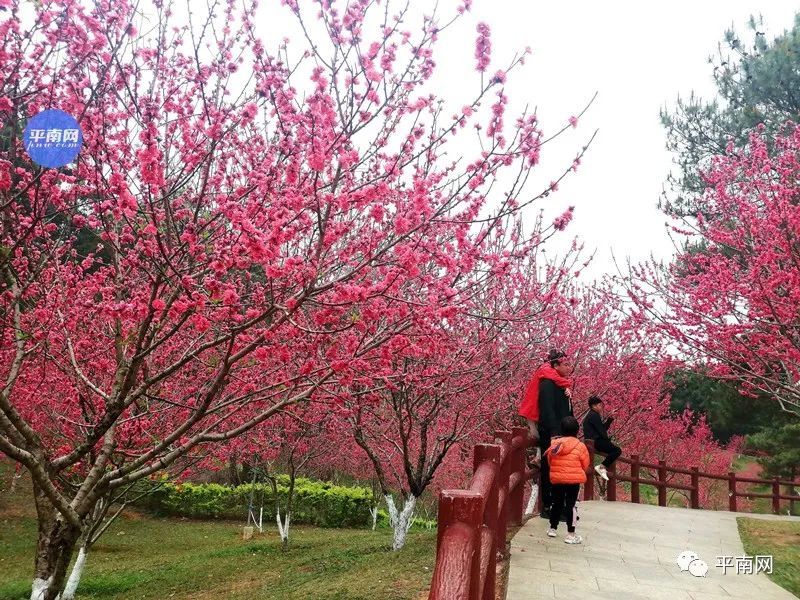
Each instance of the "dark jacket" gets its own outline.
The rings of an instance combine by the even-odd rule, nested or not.
[[[610,424],[609,420],[603,421],[600,415],[597,411],[590,409],[585,417],[582,425],[583,429],[584,439],[588,440],[609,439],[607,428]]]
[[[560,426],[561,420],[567,416],[573,416],[572,407],[570,402],[565,393],[565,389],[557,385],[553,380],[547,379],[541,379],[539,386],[539,419],[540,431],[551,436],[561,435]]]

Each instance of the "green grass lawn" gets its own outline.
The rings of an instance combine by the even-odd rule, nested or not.
[[[78,594],[79,598],[94,599],[273,599],[363,600],[378,598],[389,600],[415,599],[429,586],[434,560],[436,531],[411,531],[406,548],[398,553],[390,551],[391,531],[327,529],[293,526],[290,551],[283,553],[274,525],[271,531],[246,542],[241,539],[241,523],[159,519],[131,514],[117,521],[91,551]],[[0,491],[0,600],[20,600],[29,598],[32,573],[36,527],[28,493],[22,488],[12,498]]]
[[[770,577],[775,582],[800,598],[800,522],[780,522],[746,518],[737,518],[740,533],[746,553],[750,556],[761,555],[773,555],[773,573]]]

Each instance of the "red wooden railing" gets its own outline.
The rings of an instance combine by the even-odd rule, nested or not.
[[[496,588],[496,563],[498,555],[505,552],[508,525],[522,525],[525,484],[533,473],[526,466],[526,450],[531,441],[526,427],[514,427],[512,432],[499,431],[494,435],[499,444],[480,444],[474,447],[473,477],[467,489],[442,491],[439,498],[437,552],[429,600],[494,600]],[[779,514],[781,500],[798,501],[799,497],[780,494],[780,485],[800,486],[800,482],[739,477],[733,471],[724,476],[701,472],[696,466],[688,469],[667,466],[664,460],[653,463],[642,462],[636,454],[629,457],[620,457],[608,471],[609,479],[606,490],[606,500],[617,501],[617,483],[626,482],[631,483],[631,502],[640,503],[640,485],[649,485],[658,488],[658,506],[667,506],[667,490],[688,491],[690,508],[700,509],[700,479],[724,480],[729,482],[729,510],[736,512],[738,497],[759,498],[772,498],[773,513]],[[737,489],[737,483],[772,484],[772,494],[754,493]],[[584,500],[594,500],[594,477],[588,477],[584,489]],[[689,475],[690,485],[671,481],[667,475]],[[630,476],[617,473],[616,464],[630,465]],[[652,469],[657,479],[641,477],[641,469]],[[596,452],[592,441],[586,441],[593,465]]]
[[[495,577],[497,554],[505,552],[508,523],[521,526],[523,517],[525,484],[532,474],[526,467],[526,450],[530,442],[528,428],[516,427],[511,432],[499,431],[494,435],[499,444],[479,444],[474,449],[473,475],[469,487],[464,490],[448,490],[441,492],[439,500],[437,554],[429,600],[494,600],[496,585]]]
[[[640,485],[648,485],[658,488],[658,506],[667,506],[667,490],[689,491],[689,506],[694,509],[701,509],[699,499],[700,479],[728,481],[729,511],[737,512],[737,497],[756,498],[772,498],[772,509],[774,514],[780,514],[780,500],[799,501],[800,497],[781,494],[780,486],[800,486],[800,482],[775,479],[762,479],[737,476],[733,471],[724,476],[702,472],[695,466],[688,469],[667,466],[664,460],[659,460],[657,464],[642,462],[636,454],[629,457],[620,457],[608,471],[609,480],[607,484],[606,497],[607,501],[617,501],[617,482],[627,482],[631,484],[631,502],[640,504]],[[772,489],[769,494],[744,491],[737,488],[737,483],[771,485]],[[594,500],[594,477],[589,477],[584,487],[584,500]],[[690,485],[669,481],[668,475],[678,474],[689,476]],[[630,476],[617,473],[616,464],[626,464],[630,466]],[[654,470],[657,479],[639,477],[642,468]],[[595,451],[593,443],[587,440],[592,465],[594,462],[594,454],[604,454]]]

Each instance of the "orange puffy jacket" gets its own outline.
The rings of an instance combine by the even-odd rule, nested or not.
[[[590,462],[588,450],[584,443],[574,437],[555,437],[545,454],[548,458],[550,469],[550,481],[554,484],[576,484],[585,483],[587,479],[586,474]]]

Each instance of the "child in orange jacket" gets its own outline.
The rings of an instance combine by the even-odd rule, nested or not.
[[[574,417],[568,416],[561,420],[562,436],[553,439],[550,446],[545,453],[550,465],[550,480],[553,485],[552,494],[553,501],[550,516],[550,528],[546,534],[550,537],[556,537],[556,532],[561,514],[566,513],[568,533],[564,540],[567,544],[582,544],[582,538],[575,533],[574,511],[581,484],[586,482],[590,464],[588,449],[577,437],[579,426],[578,421]]]

